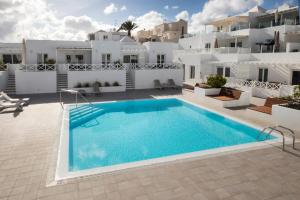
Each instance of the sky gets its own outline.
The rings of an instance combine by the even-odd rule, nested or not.
[[[131,20],[138,24],[138,30],[145,29],[150,29],[154,26],[166,21],[175,21],[180,19],[184,19],[188,21],[190,33],[196,33],[202,31],[204,24],[214,19],[244,12],[257,5],[270,9],[277,7],[285,3],[295,3],[295,0],[0,0],[0,42],[20,42],[22,38],[29,39],[49,39],[72,40],[85,40],[88,33],[96,31],[101,29],[108,30],[119,27],[122,22],[127,20]]]

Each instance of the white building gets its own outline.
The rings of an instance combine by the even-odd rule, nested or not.
[[[234,16],[216,20],[210,23],[207,28],[211,30],[192,37],[184,38],[179,40],[179,46],[180,50],[175,51],[174,62],[184,64],[185,80],[188,84],[192,84],[205,81],[207,76],[216,74],[223,75],[232,79],[239,79],[282,84],[300,84],[300,27],[298,19],[298,8],[286,4],[275,10],[266,10],[260,7],[256,7],[250,10],[246,13]]]
[[[149,89],[154,87],[153,81],[157,79],[164,83],[169,79],[174,79],[178,85],[182,85],[182,68],[172,63],[173,57],[173,50],[178,49],[178,44],[172,43],[150,42],[143,44],[137,42],[123,33],[98,31],[91,36],[89,33],[90,40],[86,41],[32,40],[25,40],[19,44],[1,44],[4,48],[1,49],[3,60],[0,70],[0,90],[5,90],[10,93],[24,94],[25,93],[53,93],[58,91],[63,88],[73,88],[79,84],[91,86],[95,81],[103,83],[107,82],[111,85],[117,81],[121,86],[116,89],[112,88],[104,88],[103,91],[124,91],[127,89]],[[18,62],[14,59],[18,57]]]

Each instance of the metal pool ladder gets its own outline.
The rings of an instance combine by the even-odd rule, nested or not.
[[[280,126],[276,126],[268,127],[264,128],[257,137],[257,139],[258,141],[260,137],[263,133],[267,133],[266,137],[270,136],[272,132],[276,131],[277,132],[281,134],[283,138],[283,144],[282,149],[284,152],[285,148],[285,135],[287,134],[291,136],[292,136],[293,140],[293,149],[295,149],[295,143],[296,137],[294,131],[286,127],[282,126],[278,125]]]
[[[78,96],[82,98],[86,103],[88,103],[91,109],[91,112],[93,112],[95,107],[96,106],[92,103],[86,98],[78,91],[69,89],[62,89],[60,92],[60,103],[62,107],[62,109],[64,109],[62,99],[62,93],[65,92],[63,93],[75,94],[76,108],[78,108]]]

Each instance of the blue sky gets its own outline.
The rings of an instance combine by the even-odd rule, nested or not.
[[[105,23],[112,24],[118,24],[125,20],[130,16],[138,17],[150,11],[156,11],[164,15],[165,20],[174,20],[174,18],[180,11],[187,10],[190,16],[194,13],[200,12],[203,8],[204,4],[209,0],[124,0],[76,0],[78,1],[70,0],[49,0],[48,2],[58,11],[60,15],[75,15],[73,16],[87,15],[95,19]],[[116,12],[109,15],[104,15],[103,10],[112,3],[118,7],[125,5],[127,10],[120,12]],[[273,8],[286,2],[292,2],[292,0],[264,0],[262,6],[269,9]],[[165,6],[170,7],[167,10]]]
[[[114,28],[118,28],[123,21],[130,19],[139,25],[138,29],[150,29],[154,26],[160,24],[165,21],[174,21],[180,19],[188,20],[189,33],[198,33],[203,31],[203,25],[217,18],[224,17],[229,15],[241,13],[257,5],[263,6],[267,9],[275,8],[287,2],[290,3],[294,0],[22,0],[18,1],[6,0],[0,0],[0,42],[20,42],[23,38],[28,39],[76,40],[86,40],[87,34],[101,29],[108,31]]]

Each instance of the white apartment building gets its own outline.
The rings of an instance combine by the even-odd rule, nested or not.
[[[115,90],[111,87],[112,91],[124,91],[128,89],[148,89],[154,87],[153,80],[158,79],[164,84],[169,78],[174,79],[178,85],[182,85],[182,68],[172,63],[173,59],[173,50],[178,49],[178,43],[148,42],[140,44],[122,32],[109,32],[100,31],[88,35],[89,40],[85,41],[38,40],[23,40],[23,42],[18,44],[2,43],[0,46],[0,59],[2,63],[0,66],[0,89],[10,93],[24,94],[25,93],[52,93],[64,88],[74,88],[79,82],[92,84],[95,80],[103,83],[108,82],[112,84],[117,81],[121,86]]]
[[[182,20],[176,21],[178,22],[163,23],[154,27],[152,30],[141,30],[137,32],[136,37],[135,37],[137,41],[142,43],[150,41],[155,42],[178,42],[180,38],[183,38],[188,32],[188,25],[187,21],[180,19]]]
[[[242,14],[212,21],[207,26],[207,31],[197,35],[179,40],[179,46],[180,50],[175,51],[174,56],[174,61],[184,65],[184,76],[185,82],[192,84],[196,82],[203,82],[207,76],[214,74],[223,75],[232,79],[244,79],[242,80],[286,84],[300,84],[300,36],[299,13],[298,7],[290,6],[286,4],[277,9],[271,10],[266,10],[260,7],[256,7]]]

